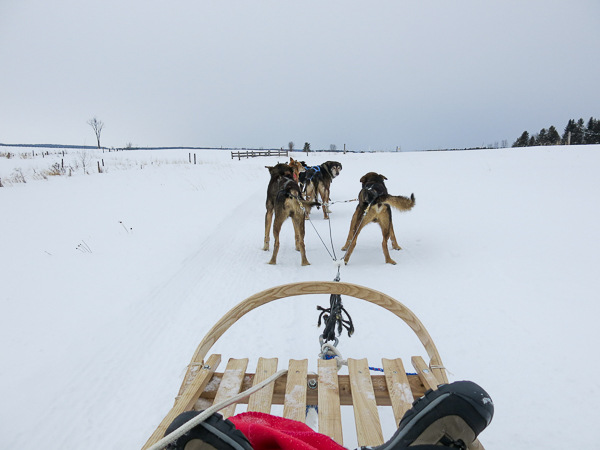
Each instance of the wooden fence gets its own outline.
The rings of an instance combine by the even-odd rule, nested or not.
[[[264,156],[288,156],[288,150],[253,150],[232,152],[230,153],[233,160],[236,156],[240,161],[242,157],[243,158],[250,158]]]

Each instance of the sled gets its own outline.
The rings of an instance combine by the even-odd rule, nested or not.
[[[238,402],[248,405],[247,410],[271,414],[271,405],[283,405],[283,417],[305,422],[307,405],[318,405],[318,430],[343,446],[341,405],[353,405],[357,441],[359,446],[376,446],[385,443],[377,406],[390,406],[397,425],[414,400],[422,397],[427,389],[436,389],[438,385],[448,383],[446,372],[437,349],[430,335],[419,319],[405,306],[388,295],[366,287],[342,282],[298,282],[270,288],[247,298],[224,315],[208,332],[197,348],[189,365],[173,407],[165,417],[141,450],[147,449],[162,438],[172,420],[184,411],[202,410],[249,389],[277,372],[278,358],[259,358],[255,373],[247,373],[248,359],[229,359],[224,372],[217,372],[222,355],[214,354],[205,359],[210,349],[225,331],[246,313],[273,301],[293,296],[323,294],[339,294],[364,300],[384,308],[401,319],[411,328],[425,348],[429,362],[425,361],[422,356],[412,356],[411,362],[416,374],[407,374],[402,359],[382,359],[383,374],[370,374],[368,359],[348,359],[348,375],[339,375],[336,359],[318,359],[318,375],[307,374],[308,361],[290,359],[287,363],[288,372],[269,385]],[[219,411],[225,419],[235,413],[235,403]],[[484,450],[477,439],[469,448]]]

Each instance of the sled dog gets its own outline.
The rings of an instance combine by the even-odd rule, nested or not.
[[[341,163],[334,161],[328,161],[318,166],[309,167],[305,165],[305,171],[299,175],[299,180],[302,186],[308,201],[317,201],[319,195],[323,203],[329,203],[330,199],[330,187],[332,182],[340,173],[342,169]],[[327,206],[323,204],[323,211],[325,220],[329,218],[328,214],[331,212]]]
[[[292,169],[293,173],[293,179],[297,182],[299,182],[299,179],[302,173],[306,170],[302,162],[297,160],[294,160],[291,156],[289,165]]]
[[[373,221],[380,225],[383,237],[382,247],[386,263],[397,264],[390,256],[387,244],[388,239],[391,239],[393,249],[398,250],[402,249],[397,242],[393,227],[391,210],[390,206],[402,211],[410,211],[415,205],[415,198],[413,193],[410,198],[389,195],[384,182],[388,178],[374,172],[369,172],[360,179],[362,186],[358,199],[359,203],[353,215],[347,240],[341,251],[347,251],[343,261],[347,264],[356,245],[356,241],[362,228]]]
[[[266,166],[269,170],[271,178],[268,187],[266,205],[267,210],[265,218],[265,237],[263,250],[268,251],[271,223],[273,222],[274,245],[272,257],[269,263],[275,265],[280,243],[279,236],[282,225],[289,216],[292,220],[295,234],[295,249],[301,253],[302,266],[310,264],[306,257],[304,240],[305,232],[304,213],[313,206],[318,206],[318,202],[307,202],[303,197],[297,182],[293,178],[293,170],[288,164],[278,164],[274,167]]]

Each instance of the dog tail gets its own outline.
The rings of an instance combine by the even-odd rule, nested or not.
[[[311,208],[314,207],[320,208],[321,204],[321,203],[313,201],[301,200],[300,201],[300,202],[305,209],[310,213]]]
[[[412,209],[415,205],[415,199],[414,194],[411,194],[411,197],[409,198],[402,196],[393,196],[388,194],[384,194],[378,198],[379,203],[384,203],[393,207],[401,211],[408,211]]]

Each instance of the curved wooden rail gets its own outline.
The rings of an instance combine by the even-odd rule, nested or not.
[[[363,286],[341,282],[299,282],[277,286],[255,294],[239,303],[221,318],[209,331],[198,346],[193,356],[192,363],[204,364],[204,359],[210,349],[226,330],[247,313],[270,302],[284,298],[301,295],[326,294],[337,294],[350,296],[370,302],[386,309],[404,321],[414,332],[423,345],[430,359],[429,365],[440,381],[444,383],[448,382],[441,358],[431,337],[424,326],[414,313],[401,303],[386,294]]]

